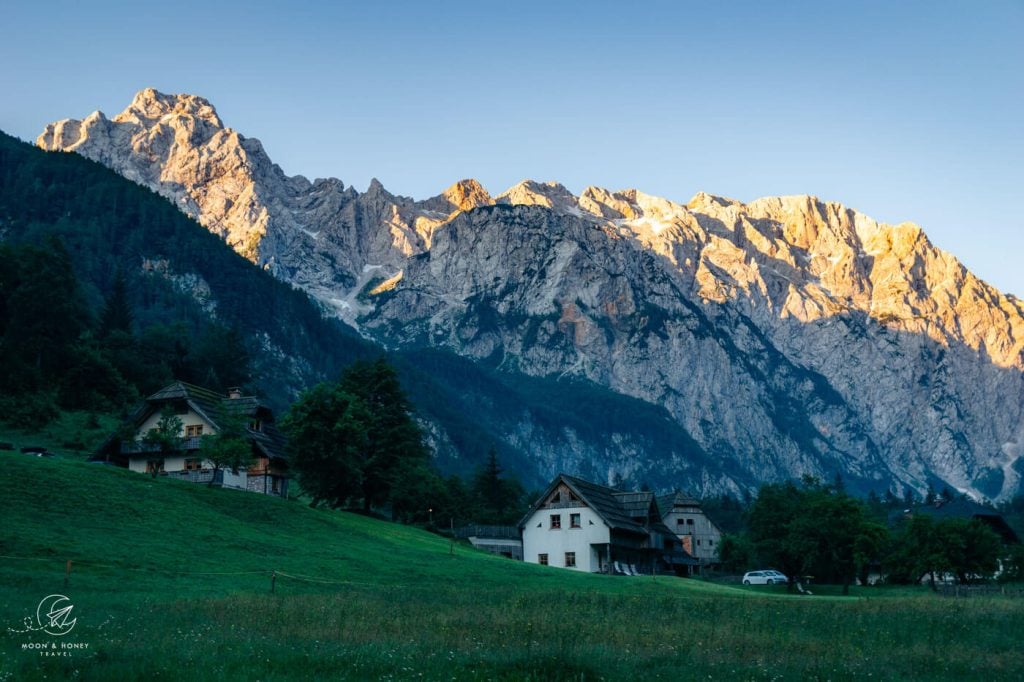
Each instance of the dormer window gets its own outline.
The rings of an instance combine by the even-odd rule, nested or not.
[[[262,420],[257,419],[249,422],[249,429],[253,431],[260,432],[262,429]]]

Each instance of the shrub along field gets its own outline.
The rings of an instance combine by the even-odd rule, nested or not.
[[[4,474],[0,497],[0,682],[45,679],[123,680],[474,679],[544,680],[721,679],[1019,679],[1024,671],[1024,601],[1005,598],[943,599],[926,591],[867,588],[848,598],[788,595],[783,588],[726,587],[694,580],[586,575],[494,557],[423,531],[347,513],[311,509],[301,503],[149,477],[68,458],[44,459],[4,451],[0,456]],[[75,628],[65,636],[18,632],[44,596],[65,593],[74,606]],[[64,657],[44,656],[22,646],[29,643],[89,645]],[[66,561],[73,561],[65,586]]]

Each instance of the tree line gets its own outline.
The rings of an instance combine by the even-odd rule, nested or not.
[[[29,243],[0,243],[0,408],[7,423],[26,428],[40,428],[64,410],[88,410],[98,412],[122,412],[142,396],[177,378],[217,389],[250,384],[250,355],[239,330],[212,321],[196,329],[181,322],[167,324],[153,323],[141,331],[137,325],[124,274],[119,270],[114,274],[108,294],[97,309],[89,305],[67,249],[59,238],[50,236],[40,245]]]
[[[348,367],[337,381],[323,382],[303,393],[279,423],[288,438],[288,449],[297,482],[312,506],[353,509],[367,513],[384,509],[395,521],[440,527],[470,522],[499,525],[516,523],[527,508],[526,493],[516,478],[504,476],[494,449],[468,483],[455,474],[444,478],[433,464],[431,453],[394,369],[383,356],[374,361],[359,360]]]
[[[1001,536],[981,520],[961,518],[934,518],[917,505],[895,507],[895,515],[876,494],[864,502],[846,493],[840,479],[830,485],[808,476],[799,483],[789,482],[763,485],[742,513],[743,528],[725,535],[719,548],[723,570],[739,573],[755,565],[772,566],[798,580],[808,578],[818,582],[843,585],[844,594],[855,581],[867,585],[870,573],[877,572],[890,584],[915,584],[925,580],[933,584],[944,575],[953,575],[962,583],[993,577],[1001,568],[1001,580],[1024,580],[1024,557],[1020,545],[1004,546]],[[939,502],[939,496],[930,493],[926,506]],[[898,499],[903,504],[914,499]]]

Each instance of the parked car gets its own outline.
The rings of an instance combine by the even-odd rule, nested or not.
[[[788,577],[779,571],[772,569],[761,570],[748,572],[743,576],[742,583],[745,585],[751,585],[764,584],[768,585],[781,584],[787,584],[789,581]]]
[[[39,446],[27,446],[21,448],[20,451],[24,454],[31,456],[51,458],[58,456],[48,451],[45,447]]]

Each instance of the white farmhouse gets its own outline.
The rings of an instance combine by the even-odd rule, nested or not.
[[[677,539],[663,523],[653,493],[647,492],[622,492],[561,473],[548,487],[519,524],[522,533],[524,561],[588,572],[612,573],[637,571],[644,574],[673,570],[673,564],[687,561]]]

